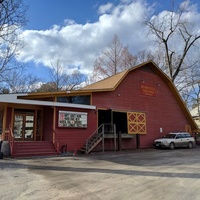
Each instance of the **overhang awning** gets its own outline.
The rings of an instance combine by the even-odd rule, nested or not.
[[[1,94],[0,97],[0,103],[13,103],[17,104],[32,105],[46,106],[59,107],[68,107],[73,108],[90,109],[95,110],[96,108],[96,106],[89,105],[77,104],[68,103],[56,102],[47,101],[31,100],[18,99],[17,97],[21,96],[25,96],[27,94]]]

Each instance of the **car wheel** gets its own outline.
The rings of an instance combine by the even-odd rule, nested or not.
[[[188,147],[189,149],[193,148],[193,143],[191,142],[188,143]]]
[[[172,151],[175,147],[175,145],[172,141],[169,146],[169,147]]]

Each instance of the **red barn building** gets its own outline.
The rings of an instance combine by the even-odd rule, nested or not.
[[[88,154],[90,151],[109,150],[117,150],[143,148],[148,148],[153,146],[154,139],[161,137],[169,132],[180,131],[187,131],[192,134],[197,127],[179,94],[170,79],[151,61],[140,65],[78,90],[64,92],[40,93],[33,93],[17,95],[10,94],[6,95],[0,95],[1,109],[2,139],[10,144],[10,148],[11,156],[46,155],[51,155],[55,152],[59,153],[65,151],[82,151]]]

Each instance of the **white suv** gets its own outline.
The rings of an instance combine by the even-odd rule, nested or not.
[[[154,146],[157,148],[160,148],[158,147],[173,149],[177,147],[184,147],[193,148],[195,144],[195,140],[189,133],[185,132],[178,132],[176,133],[170,133],[165,136],[164,137],[160,139],[156,139],[154,142]]]

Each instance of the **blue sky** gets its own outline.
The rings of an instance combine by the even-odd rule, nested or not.
[[[56,24],[58,25],[62,25],[65,19],[72,19],[78,23],[85,23],[88,21],[94,22],[94,21],[98,20],[98,16],[97,11],[96,13],[99,3],[99,1],[91,0],[58,0],[57,1],[53,0],[25,0],[25,2],[29,5],[29,9],[28,13],[29,23],[27,24],[27,28],[30,29],[35,29],[40,30],[49,29],[52,25]],[[101,0],[101,4],[107,3],[109,1],[105,0]],[[112,1],[118,3],[121,1]]]
[[[102,1],[94,0],[24,0],[25,4],[29,5],[29,9],[27,15],[29,21],[22,32],[26,45],[18,58],[20,61],[26,63],[30,72],[39,76],[44,81],[48,81],[47,75],[48,69],[53,67],[57,60],[61,62],[67,73],[71,73],[75,70],[80,70],[80,72],[86,75],[90,75],[95,58],[97,58],[112,39],[115,34],[118,35],[122,43],[129,46],[131,52],[134,53],[146,49],[151,49],[151,38],[147,35],[147,31],[142,25],[142,20],[146,14],[158,17],[166,10],[170,8],[170,0],[160,0],[156,1],[152,0],[144,1],[146,0],[100,0]],[[191,20],[200,19],[199,6],[198,0],[193,0],[188,5],[188,9],[191,13]],[[176,3],[184,2],[179,0]]]

